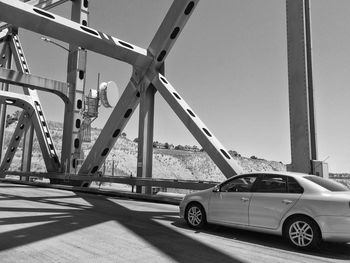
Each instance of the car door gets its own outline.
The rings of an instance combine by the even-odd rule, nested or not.
[[[251,190],[255,181],[256,181],[257,175],[239,176],[225,182],[216,189],[218,190],[213,192],[209,201],[208,217],[208,221],[213,222],[228,224],[239,224],[248,225],[248,209],[250,200],[252,195]]]
[[[288,176],[271,174],[266,174],[257,181],[251,200],[249,210],[249,225],[252,226],[276,229],[279,225],[282,218],[287,212],[288,210],[292,208],[303,193],[303,189],[294,178]]]

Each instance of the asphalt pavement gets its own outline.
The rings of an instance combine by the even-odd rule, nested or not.
[[[131,262],[262,262],[272,263],[277,262],[291,263],[300,262],[314,263],[325,262],[350,262],[350,244],[336,244],[330,243],[324,244],[323,249],[319,251],[309,252],[292,249],[281,237],[211,225],[200,231],[195,231],[189,228],[178,216],[178,205],[158,203],[135,200],[130,197],[115,197],[89,193],[76,192],[71,190],[54,189],[6,183],[0,183],[0,262]]]

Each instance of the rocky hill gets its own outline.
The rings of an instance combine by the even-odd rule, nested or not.
[[[198,180],[221,181],[226,178],[211,160],[205,152],[195,151],[197,152],[171,149],[154,149],[153,168],[153,178],[160,178]],[[137,166],[137,144],[125,136],[121,136],[111,151],[104,165],[101,169],[106,174],[111,176],[114,171],[114,175],[125,176],[135,175]],[[254,157],[253,159],[241,156],[235,152],[230,151],[232,156],[243,168],[245,172],[260,171],[277,171],[286,169],[285,165],[279,162],[260,159]],[[35,139],[33,147],[32,171],[44,172],[45,168],[40,149],[37,140]],[[62,124],[55,122],[48,122],[49,126],[56,149],[59,156],[61,152]],[[87,155],[101,130],[93,128],[91,133],[92,142],[83,144],[84,155]],[[22,146],[21,144],[12,163],[11,170],[20,170],[20,155]],[[16,123],[12,123],[5,131],[5,145],[7,146],[11,136],[15,128]],[[114,169],[111,168],[114,163]]]

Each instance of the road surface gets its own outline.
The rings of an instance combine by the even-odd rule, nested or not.
[[[154,203],[66,191],[57,189],[39,188],[30,186],[0,183],[0,262],[103,262],[232,262],[249,262],[270,263],[279,262],[288,263],[305,262],[309,263],[332,262],[350,262],[350,244],[325,244],[321,252],[305,252],[294,250],[279,237],[211,225],[202,231],[195,231],[189,228],[178,217],[178,207],[173,205]]]

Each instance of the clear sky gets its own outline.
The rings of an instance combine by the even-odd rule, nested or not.
[[[235,150],[245,156],[253,155],[262,158],[290,163],[289,109],[288,98],[286,24],[285,0],[201,0],[166,60],[166,77],[227,149]],[[350,93],[350,18],[350,0],[311,0],[312,12],[313,59],[319,160],[327,159],[331,172],[350,172],[350,107],[349,103]],[[162,20],[171,4],[171,0],[90,0],[90,26],[101,31],[137,45],[147,48]],[[42,42],[39,35],[21,30],[22,41],[32,74],[65,81],[66,71],[66,52],[52,45]],[[155,140],[176,144],[198,144],[161,97],[157,94],[155,114]],[[89,51],[87,89],[96,88],[97,82],[97,73],[101,72],[101,80],[105,81],[114,80],[122,91],[128,82],[131,72],[131,66]],[[63,104],[54,96],[40,93],[47,119],[62,121],[63,115]],[[133,116],[125,131],[130,139],[137,137],[138,112]],[[101,108],[100,116],[92,126],[102,127],[112,110]],[[69,18],[70,3],[65,4],[51,11]],[[111,101],[116,103],[111,90]]]

